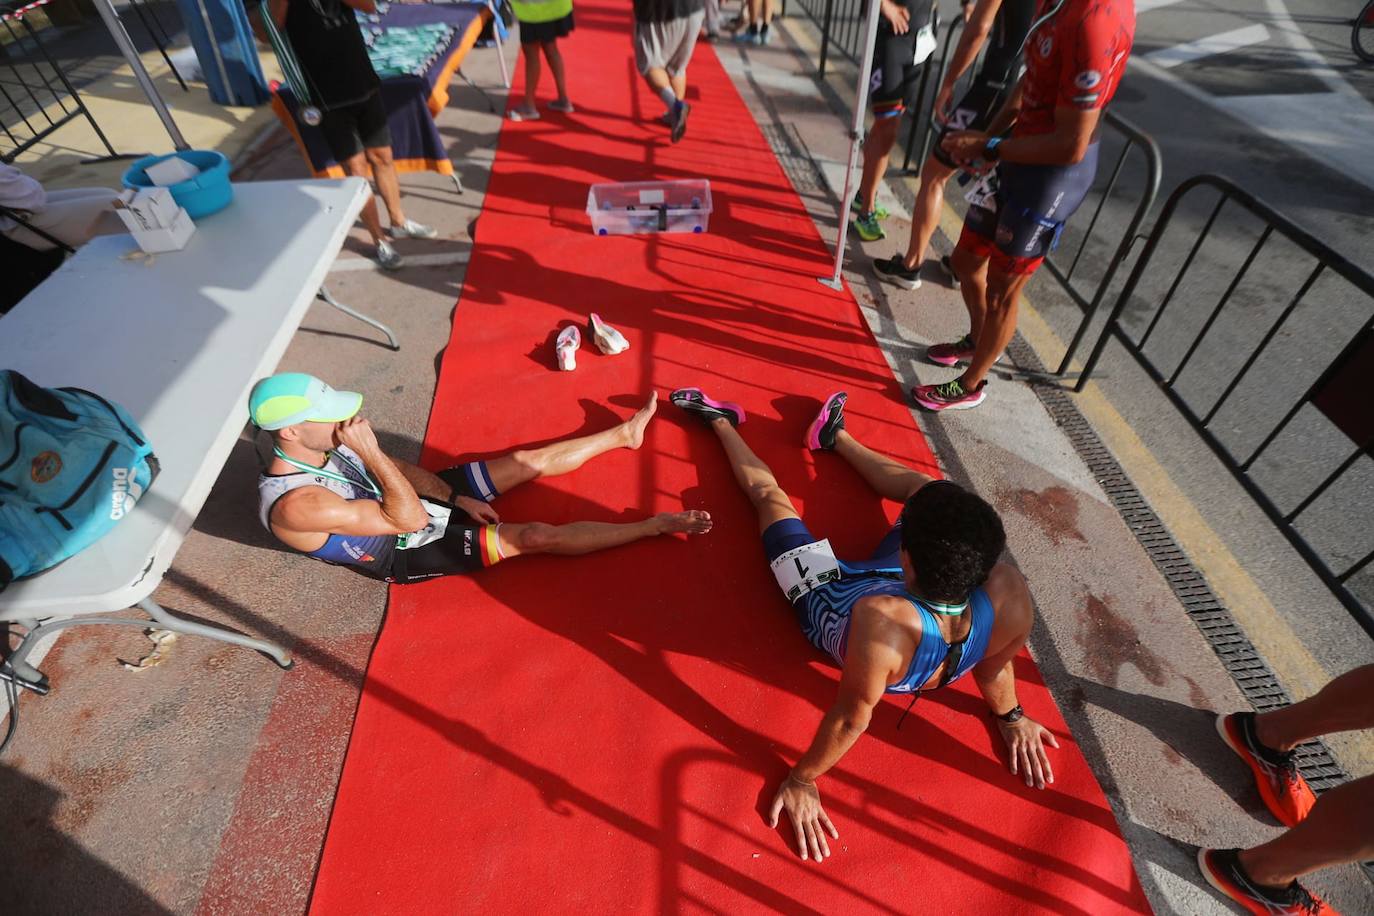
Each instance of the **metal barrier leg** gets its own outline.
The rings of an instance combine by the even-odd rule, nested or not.
[[[506,60],[504,56],[504,46],[501,36],[500,24],[496,21],[500,15],[494,0],[488,0],[488,7],[491,11],[493,16],[493,37],[496,45],[503,88],[510,89],[511,83]]]
[[[398,341],[392,331],[384,324],[359,312],[335,299],[326,287],[322,285],[317,292],[317,298],[344,313],[382,332],[388,338],[390,350],[396,351],[400,350]]]

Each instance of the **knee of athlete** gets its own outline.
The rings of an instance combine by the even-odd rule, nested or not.
[[[989,311],[1008,312],[1014,307],[1019,285],[1016,281],[1020,278],[995,268],[989,270],[986,301]]]
[[[525,553],[535,553],[546,552],[557,546],[559,542],[559,535],[557,527],[543,523],[531,523],[522,528],[517,539],[520,550]]]
[[[757,507],[765,505],[775,501],[781,494],[781,490],[774,481],[751,483],[746,490],[752,504]]]
[[[515,451],[509,456],[514,463],[533,477],[541,477],[545,469],[545,464],[537,451]]]
[[[366,177],[369,169],[368,158],[364,153],[359,153],[344,160],[342,164],[344,171],[350,175]]]
[[[365,152],[367,160],[375,167],[384,167],[392,164],[392,150],[388,147],[376,147],[374,148],[368,148]]]
[[[972,251],[962,247],[956,247],[951,255],[950,264],[953,271],[959,278],[961,282],[969,282],[983,265],[983,259]]]

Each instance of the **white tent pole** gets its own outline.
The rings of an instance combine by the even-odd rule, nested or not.
[[[863,137],[872,67],[872,62],[881,6],[880,0],[868,0],[869,6],[865,37],[864,52],[857,89],[853,121],[851,129],[844,190],[839,203],[839,225],[832,276],[819,278],[819,282],[837,290],[842,288],[841,275],[849,221],[848,212],[853,185],[853,178]]]
[[[497,21],[500,17],[500,12],[495,0],[488,0],[487,5],[493,16],[493,36],[497,50],[503,87],[509,90],[511,83],[504,54],[503,42],[500,34],[501,28],[501,23]]]
[[[94,0],[94,6],[100,15],[140,86],[154,108],[178,151],[190,148],[174,121],[165,102],[156,89],[110,0]]]

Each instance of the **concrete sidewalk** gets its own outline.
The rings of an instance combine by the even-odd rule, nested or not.
[[[116,659],[137,660],[152,647],[135,629],[78,629],[63,638],[42,665],[55,684],[51,696],[22,701],[20,735],[0,767],[0,805],[10,813],[13,837],[0,854],[8,912],[293,913],[305,910],[367,661],[385,609],[385,586],[285,553],[260,529],[250,491],[259,459],[246,432],[156,598],[171,609],[288,643],[299,661],[289,674],[246,651],[183,637],[161,665],[140,673],[125,671]],[[950,475],[985,494],[1004,515],[1014,557],[1031,581],[1042,614],[1032,641],[1036,659],[1117,815],[1152,903],[1160,912],[1223,913],[1228,907],[1203,886],[1191,857],[1193,844],[1242,845],[1275,833],[1244,768],[1216,738],[1208,711],[1246,708],[1241,693],[1033,390],[1001,381],[985,406],[971,412],[917,417]],[[281,364],[362,392],[390,450],[407,459],[417,455],[480,210],[500,122],[477,92],[460,84],[438,121],[468,190],[460,198],[446,178],[428,174],[402,178],[409,215],[440,228],[439,241],[402,243],[413,265],[393,276],[373,270],[362,231],[356,228],[329,279],[334,295],[392,325],[403,342],[400,354],[386,351],[373,331],[328,308],[314,307]],[[843,77],[822,88],[806,55],[810,33],[798,20],[787,21],[779,43],[767,48],[715,47],[823,232],[833,238],[837,201],[829,188],[846,153]],[[923,345],[960,334],[963,309],[955,292],[930,282],[913,294],[878,285],[866,272],[866,255],[887,255],[905,238],[905,220],[893,217],[886,243],[851,247],[849,280],[896,375],[906,384],[948,377],[921,360]],[[305,176],[295,145],[252,115],[224,134],[196,136],[192,144],[252,146],[237,175],[239,181]],[[1353,867],[1311,881],[1343,913],[1374,912],[1374,890]],[[494,51],[478,49],[463,68],[504,107]],[[912,189],[894,179],[889,203],[899,214]]]

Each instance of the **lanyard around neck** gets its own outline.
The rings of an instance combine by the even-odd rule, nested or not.
[[[361,481],[337,473],[327,467],[316,467],[289,457],[279,447],[274,447],[274,453],[283,461],[301,471],[355,486],[363,487],[376,496],[381,497],[380,488],[374,483],[364,469],[358,466],[345,456],[333,450],[327,451],[325,456],[335,458],[356,472],[360,476]]]
[[[961,616],[969,606],[968,601],[956,604],[949,604],[937,602],[922,598],[920,601],[928,610],[935,614],[946,616]]]

